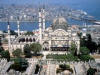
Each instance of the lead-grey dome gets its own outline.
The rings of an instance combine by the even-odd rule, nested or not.
[[[54,29],[52,30],[61,29],[67,30],[67,26],[68,27],[66,19],[63,17],[57,17],[59,18],[55,18],[53,21],[52,27]]]

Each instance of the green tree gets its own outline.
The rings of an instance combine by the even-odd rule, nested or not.
[[[96,52],[97,48],[97,46],[96,42],[92,41],[91,35],[89,34],[87,34],[87,37],[86,46],[90,51],[92,53]]]
[[[89,34],[85,35],[87,36],[87,40],[90,41],[92,41],[91,35]]]
[[[81,61],[87,61],[88,62],[90,60],[94,60],[94,58],[89,55],[80,55],[79,57]]]
[[[31,50],[29,45],[27,43],[24,47],[24,53],[25,57],[31,57]]]
[[[67,54],[66,59],[68,61],[78,61],[78,57],[73,55],[74,54]]]
[[[42,47],[39,43],[34,43],[30,45],[30,48],[33,53],[36,54],[41,51]]]
[[[60,64],[59,67],[64,70],[70,69],[70,65],[62,64]]]
[[[100,54],[100,43],[99,43],[97,48]]]
[[[90,68],[89,68],[87,72],[87,75],[94,75],[96,71],[96,69]]]
[[[71,47],[69,49],[70,53],[74,55],[77,55],[77,48],[75,44],[73,43],[71,43]]]
[[[26,60],[23,58],[15,58],[14,60],[14,64],[11,65],[11,69],[13,69],[17,71],[21,71],[19,72],[23,71],[21,72],[25,71],[28,66],[28,64],[27,60]]]
[[[73,71],[71,67],[70,69],[70,65],[65,64],[61,64],[60,64],[58,69],[57,67],[56,73],[60,73],[66,70],[68,70],[73,73]]]
[[[1,54],[1,58],[6,58],[8,62],[10,59],[10,55],[9,51],[2,51]]]
[[[86,55],[90,53],[90,50],[86,47],[80,47],[80,52],[82,55]]]
[[[12,52],[13,56],[18,57],[20,57],[22,53],[22,50],[20,49],[16,49],[16,50]]]
[[[24,34],[26,35],[34,35],[34,33],[29,31],[26,33]]]
[[[17,35],[17,34],[14,30],[10,30],[11,35]]]
[[[86,38],[84,37],[85,38],[81,38],[80,41],[80,47],[86,47]]]
[[[4,51],[3,47],[0,47],[0,54],[3,50]]]

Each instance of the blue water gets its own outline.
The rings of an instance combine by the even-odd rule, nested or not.
[[[37,29],[38,29],[38,22],[21,22],[20,25],[20,30],[26,30],[31,31]],[[7,30],[7,22],[0,22],[0,30],[8,31]],[[13,30],[17,30],[17,23],[15,22],[10,22],[10,29]],[[50,27],[51,22],[46,22],[46,29],[49,25]]]
[[[88,14],[95,17],[95,19],[100,20],[100,0],[0,0],[0,3],[1,5],[6,4],[33,4],[31,5],[43,3],[47,4],[62,5],[66,5],[64,6],[69,7],[73,9],[86,11]],[[38,23],[21,23],[21,30],[32,30],[38,28]],[[0,30],[7,30],[7,24],[5,23],[0,23]],[[14,23],[11,23],[11,29],[16,30],[17,29],[16,24],[17,23],[12,24]],[[46,23],[47,26],[51,25],[49,24],[51,23]],[[70,23],[70,24],[74,24],[74,22],[74,21]],[[76,24],[77,22],[78,21],[75,22]]]

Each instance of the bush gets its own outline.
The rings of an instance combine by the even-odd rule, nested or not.
[[[15,59],[14,60],[14,64],[11,65],[10,69],[13,69],[17,71],[21,71],[21,72],[26,70],[27,66],[28,68],[28,63],[25,59],[21,58],[17,58]]]
[[[3,51],[0,53],[1,57],[2,58],[6,58],[8,62],[10,59],[10,55],[9,51]]]
[[[87,75],[94,75],[96,71],[96,69],[90,68],[89,68],[87,72]]]
[[[66,56],[67,61],[78,61],[78,57],[73,55],[74,54],[67,54],[67,58]]]
[[[80,55],[79,57],[81,61],[85,61],[94,60],[94,58],[89,55]]]
[[[32,52],[36,55],[41,51],[42,47],[39,43],[34,43],[30,45],[30,48]]]
[[[60,64],[59,67],[60,68],[63,70],[71,69],[70,68],[70,66],[65,64]]]
[[[90,53],[90,50],[86,47],[80,47],[80,53],[84,55],[86,55]]]
[[[78,61],[78,57],[73,55],[74,54],[66,54],[68,55],[64,54],[49,54],[49,56],[48,54],[46,58],[49,59],[55,59],[59,61]]]
[[[27,43],[24,47],[24,54],[26,58],[30,58],[32,56],[30,47]]]
[[[22,50],[20,49],[16,49],[16,50],[12,52],[13,56],[18,57],[20,57],[22,53]]]
[[[45,57],[48,59],[53,59],[61,61],[62,60],[66,60],[66,56],[68,55],[64,54],[59,54],[61,55],[57,54],[50,54]]]
[[[56,73],[58,73],[62,72],[66,70],[68,70],[73,73],[72,67],[71,69],[70,66],[65,64],[60,64],[58,70],[57,68]]]

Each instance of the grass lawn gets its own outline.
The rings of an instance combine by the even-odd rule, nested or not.
[[[79,59],[77,57],[72,55],[73,54],[66,54],[68,55],[64,54],[58,54],[60,55],[56,54],[50,54],[45,57],[48,59],[52,59],[60,61],[77,61]]]

